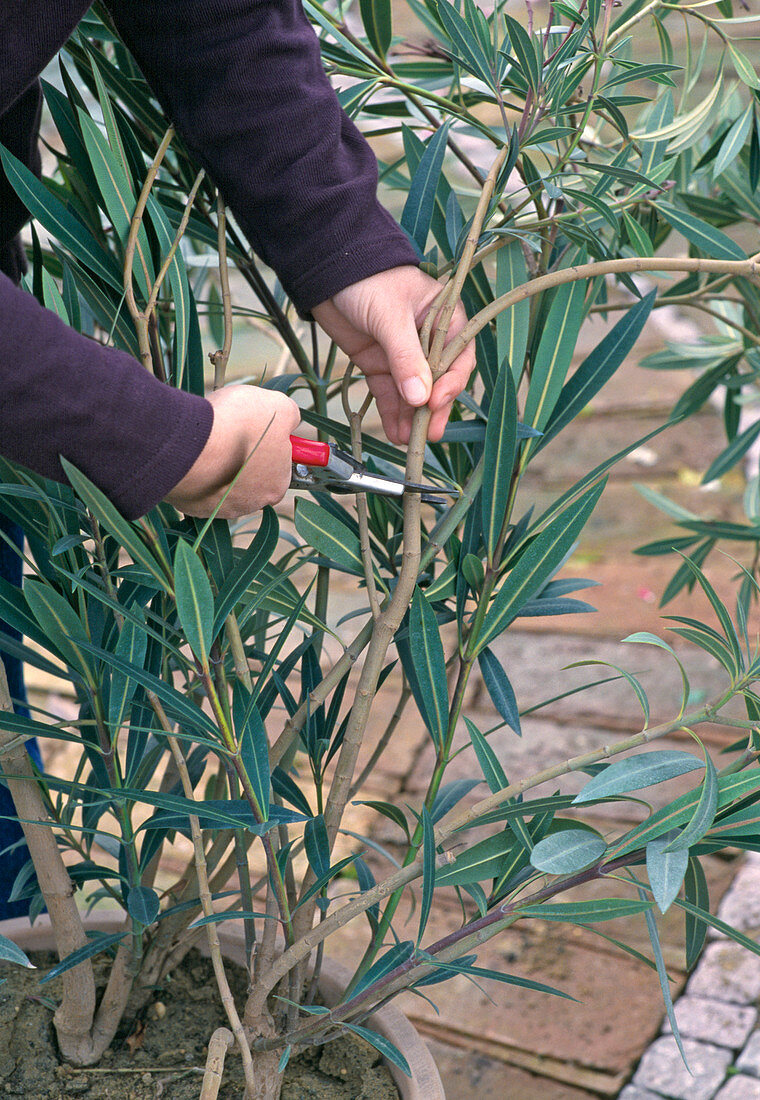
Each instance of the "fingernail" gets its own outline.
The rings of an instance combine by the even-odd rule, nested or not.
[[[405,399],[409,405],[416,406],[424,404],[427,398],[427,390],[422,380],[418,377],[412,377],[405,380],[402,384],[402,392]]]

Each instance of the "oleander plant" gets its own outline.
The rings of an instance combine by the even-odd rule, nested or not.
[[[327,4],[304,0],[343,107],[377,145],[384,193],[442,292],[420,335],[435,378],[475,339],[478,367],[440,443],[426,444],[427,410],[417,412],[407,453],[363,429],[369,406],[359,377],[296,311],[238,231],[215,187],[166,120],[125,46],[96,4],[60,55],[59,78],[44,85],[48,117],[57,134],[41,181],[1,148],[2,167],[33,216],[26,289],[77,330],[130,352],[169,385],[197,392],[223,384],[235,334],[255,327],[278,346],[278,369],[255,381],[294,393],[314,431],[361,456],[371,469],[457,490],[445,503],[303,492],[240,523],[185,518],[165,503],[131,523],[76,468],[62,486],[0,461],[0,510],[28,536],[24,590],[0,581],[0,617],[24,633],[23,643],[0,634],[4,650],[68,684],[77,701],[76,718],[14,714],[7,689],[0,696],[0,764],[27,836],[31,859],[14,886],[36,919],[46,909],[55,931],[63,993],[53,1017],[62,1059],[81,1067],[99,1062],[125,1017],[138,1013],[199,936],[207,940],[228,1026],[211,1035],[202,1100],[217,1096],[224,1055],[241,1058],[247,1099],[277,1100],[290,1054],[353,1031],[374,1044],[401,1076],[409,1071],[404,1052],[374,1030],[367,1017],[405,990],[435,999],[436,984],[458,975],[563,995],[572,993],[478,965],[479,946],[519,921],[546,920],[588,926],[639,914],[652,942],[649,956],[677,1037],[658,927],[659,915],[677,906],[686,924],[686,966],[692,966],[712,925],[759,954],[759,945],[711,916],[701,856],[728,848],[760,849],[760,651],[750,626],[759,586],[753,568],[743,568],[734,609],[722,602],[701,568],[711,534],[697,527],[662,549],[682,550],[682,582],[700,586],[715,612],[711,622],[682,618],[674,633],[711,654],[726,674],[723,692],[697,706],[676,650],[650,633],[633,635],[682,667],[683,693],[667,722],[652,726],[645,689],[622,668],[643,715],[641,731],[511,783],[489,736],[505,726],[519,737],[521,707],[494,644],[521,617],[584,613],[590,606],[572,595],[594,582],[569,576],[565,566],[604,490],[607,471],[643,440],[609,456],[540,508],[522,482],[547,446],[561,463],[562,435],[629,356],[652,310],[675,304],[712,317],[719,330],[703,339],[713,356],[668,346],[655,366],[696,368],[695,382],[654,435],[691,414],[725,385],[727,446],[707,473],[738,463],[758,435],[758,424],[739,429],[738,411],[759,370],[760,83],[746,48],[757,18],[726,0],[710,5],[649,0],[555,0],[539,12],[530,4],[405,0],[403,37],[395,29],[404,0]],[[418,804],[393,805],[366,794],[377,762],[402,734],[406,707],[418,711],[434,750]],[[691,776],[692,786],[632,827],[602,830],[582,820],[585,806],[628,798],[678,775]],[[337,1005],[320,1004],[313,992],[337,934],[352,922],[362,930],[349,981]],[[243,1001],[231,992],[217,930],[242,921],[251,981]],[[68,780],[33,764],[24,747],[32,736],[46,746],[62,740],[77,764]],[[698,738],[701,725],[735,725],[738,742],[719,771]],[[494,705],[494,727],[481,730],[466,712],[467,687],[478,677]],[[607,334],[579,363],[575,345],[593,312],[609,316]],[[121,916],[118,932],[88,933],[85,911],[101,902]],[[533,795],[534,788],[579,770],[587,777],[579,795]],[[430,915],[454,892],[462,906],[443,937],[430,938]],[[356,592],[353,610],[337,630],[334,594],[348,579]],[[446,776],[464,729],[471,779]],[[684,728],[693,736],[693,751],[658,750],[657,740]],[[460,297],[471,318],[462,334],[446,343],[448,322]],[[360,836],[346,824],[356,802],[378,823]],[[399,688],[392,715],[372,707],[385,680]],[[572,888],[614,879],[616,889],[584,901]],[[181,872],[162,871],[162,855],[173,848],[187,855]],[[107,988],[96,993],[94,960],[107,960]],[[18,961],[18,949],[3,937],[0,956]],[[380,841],[393,829],[393,854]]]

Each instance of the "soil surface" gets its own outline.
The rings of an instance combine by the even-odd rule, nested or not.
[[[15,1096],[31,1100],[67,1100],[79,1096],[92,1100],[197,1100],[200,1092],[208,1040],[215,1029],[227,1023],[217,995],[211,963],[193,950],[138,1018],[123,1025],[99,1066],[79,1070],[60,1061],[51,1018],[61,993],[59,980],[40,985],[38,980],[57,962],[53,955],[39,953],[30,955],[38,970],[23,970],[9,963],[0,963],[0,1088],[0,1097]],[[398,1093],[389,1072],[374,1049],[361,1040],[349,1036],[293,1057],[286,1070],[281,1100],[398,1100]],[[218,1100],[240,1100],[243,1094],[243,1076],[239,1057],[229,1053]],[[230,983],[238,1004],[244,1003],[247,977],[239,967],[228,967]],[[96,978],[105,977],[105,965],[96,966]]]

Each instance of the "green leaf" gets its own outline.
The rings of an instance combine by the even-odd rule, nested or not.
[[[533,364],[523,417],[525,423],[540,430],[547,424],[555,407],[571,362],[584,316],[584,303],[587,286],[584,280],[576,280],[559,287],[550,307]]]
[[[651,257],[654,252],[654,246],[651,239],[640,223],[623,209],[622,216],[628,235],[628,240],[638,255],[644,257]]]
[[[578,902],[529,905],[519,910],[522,916],[546,920],[578,924],[592,924],[604,921],[634,916],[651,908],[651,902],[644,900],[613,898],[598,898]]]
[[[262,512],[259,528],[253,540],[248,547],[243,550],[219,591],[216,602],[213,634],[217,634],[230,612],[241,599],[267,562],[271,559],[279,537],[279,524],[274,508],[266,507]]]
[[[457,51],[453,58],[463,67],[481,80],[490,88],[495,91],[495,83],[492,62],[484,50],[478,37],[453,5],[446,0],[438,0],[437,9],[442,26]]]
[[[732,468],[744,457],[760,434],[760,421],[756,421],[733,439],[730,443],[713,461],[702,478],[702,484],[706,484],[723,476],[728,470]]]
[[[436,616],[423,592],[416,587],[409,614],[409,633],[408,642],[411,670],[415,683],[415,697],[427,728],[436,746],[443,745],[447,736],[449,716],[449,706],[445,659]]]
[[[44,303],[45,307],[55,313],[65,324],[69,324],[69,317],[61,294],[53,278],[47,269],[43,268],[41,272],[42,280]]]
[[[604,482],[600,482],[572,503],[534,538],[499,589],[486,615],[479,637],[473,640],[475,653],[482,651],[492,639],[502,633],[519,614],[523,605],[537,595],[565,558],[591,514],[604,487]]]
[[[132,887],[128,892],[126,903],[128,914],[138,923],[145,926],[152,924],[158,916],[160,904],[158,895],[153,889],[142,886]]]
[[[682,697],[682,710],[686,709],[690,693],[690,686],[686,671],[681,661],[671,646],[655,635],[648,632],[637,632],[623,639],[624,642],[647,644],[653,645],[661,649],[670,654],[678,666],[681,675],[683,692]]]
[[[534,94],[538,94],[541,84],[541,64],[534,47],[534,42],[525,29],[515,18],[504,11],[503,15],[513,52],[519,63],[521,70]]]
[[[709,911],[709,892],[705,875],[699,859],[695,857],[690,857],[684,881],[684,889],[685,899],[697,909],[705,909]],[[707,925],[696,919],[692,912],[687,911],[685,915],[685,931],[686,965],[687,970],[691,970],[696,963],[701,953],[707,934]]]
[[[436,886],[447,885],[465,885],[498,877],[506,857],[516,848],[522,848],[510,830],[506,830],[476,843],[459,855],[450,864],[436,871]]]
[[[174,564],[175,599],[180,622],[191,650],[204,667],[208,669],[209,653],[213,638],[214,604],[212,589],[204,567],[188,543],[181,539],[177,542]]]
[[[478,665],[488,694],[497,711],[507,724],[518,736],[522,735],[520,720],[520,713],[511,683],[501,662],[490,649],[486,647],[478,655]]]
[[[68,970],[104,951],[122,940],[127,932],[110,934],[95,934],[89,943],[71,953],[45,975],[40,978],[40,985],[49,982]]]
[[[117,736],[131,704],[137,685],[136,681],[118,669],[113,669],[111,676],[111,686],[108,699],[108,723],[113,739]],[[123,659],[143,668],[147,649],[147,633],[138,627],[131,618],[125,618],[114,651]]]
[[[97,519],[116,540],[119,545],[130,554],[134,562],[143,565],[164,591],[171,594],[171,589],[166,576],[153,555],[144,544],[135,526],[123,518],[107,498],[88,478],[62,456],[61,463],[68,478],[77,494],[93,513]]]
[[[36,969],[22,949],[4,935],[0,935],[0,959],[20,965],[30,969]]]
[[[715,590],[699,567],[690,558],[686,557],[684,563],[696,579],[709,601],[715,612],[724,633],[725,638],[733,656],[736,671],[744,669],[744,659],[740,643],[731,616]]]
[[[481,732],[468,716],[464,714],[464,719],[472,744],[481,767],[482,772],[491,792],[496,793],[508,786],[508,780],[495,753]]]
[[[701,795],[693,816],[684,829],[671,842],[665,852],[684,852],[688,854],[689,848],[697,843],[711,827],[716,816],[718,803],[718,781],[717,772],[707,751],[703,748],[705,763],[705,775],[702,787]]]
[[[730,166],[740,153],[750,132],[754,118],[755,106],[751,101],[746,109],[733,124],[722,143],[713,167],[713,175],[716,179]]]
[[[390,0],[360,0],[360,9],[364,28],[372,48],[384,59],[392,40],[392,10]]]
[[[612,376],[630,353],[650,314],[656,295],[656,289],[633,305],[579,366],[569,381],[564,385],[554,410],[544,430],[543,437],[534,444],[534,453],[541,449],[581,413],[595,395]]]
[[[647,819],[614,842],[608,855],[611,860],[645,847],[651,840],[663,835],[691,820],[701,795],[700,791],[691,791],[658,810]],[[755,770],[751,773],[731,774],[718,777],[718,810],[732,802],[760,790],[760,772]]]
[[[422,845],[423,866],[422,885],[422,891],[417,939],[417,946],[421,941],[426,928],[430,913],[436,881],[434,827],[427,807],[423,804],[421,815],[422,832],[423,836]]]
[[[662,201],[657,201],[652,204],[667,222],[697,248],[711,258],[731,261],[746,260],[746,254],[742,248],[723,232],[690,214]]]
[[[381,1035],[365,1027],[353,1024],[347,1023],[345,1025],[348,1029],[362,1038],[382,1054],[390,1062],[400,1068],[405,1075],[411,1078],[412,1074],[408,1063],[405,1057],[392,1042]]]
[[[254,699],[239,680],[233,686],[233,718],[242,764],[251,783],[262,816],[266,814],[269,801],[271,779],[270,774],[268,741],[264,724]]]
[[[651,841],[646,845],[646,859],[647,871],[654,898],[663,914],[667,911],[681,887],[688,864],[688,850],[674,851],[670,844],[678,834],[672,831]]]
[[[27,603],[37,622],[66,662],[84,676],[90,686],[94,688],[97,680],[92,663],[88,658],[86,647],[89,641],[82,622],[66,599],[51,586],[45,583],[30,579],[24,585],[23,591]]]
[[[638,678],[619,666],[609,662],[598,660],[586,660],[569,663],[565,668],[596,666],[600,665],[606,667],[612,668],[630,684],[642,708],[645,728],[649,726],[650,714],[649,701],[646,693]]]
[[[422,157],[411,181],[409,191],[400,220],[402,226],[418,247],[420,254],[424,254],[427,238],[433,215],[433,211],[444,159],[449,126],[447,122],[438,128],[429,140]]]
[[[483,478],[481,491],[482,521],[489,564],[493,563],[494,552],[506,518],[511,488],[517,441],[517,401],[513,377],[508,365],[504,363],[500,369],[495,388],[489,404],[484,450]]]
[[[126,244],[136,203],[126,171],[119,162],[96,124],[88,114],[80,109],[79,119],[82,135],[106,210],[122,246]],[[141,225],[136,242],[135,257],[137,264],[134,274],[141,292],[147,300],[150,290],[148,283],[154,276],[148,240],[144,225]]]
[[[105,281],[121,295],[122,289],[120,272],[115,257],[100,245],[96,238],[30,170],[7,150],[0,145],[0,159],[9,182],[31,214],[54,238],[64,245],[94,273]]]
[[[675,1016],[669,982],[661,947],[655,917],[650,908],[645,911],[645,918],[652,948],[657,972],[666,1011],[673,1033],[676,1042],[684,1062],[686,1065],[686,1056],[682,1045],[677,1023]],[[645,897],[643,890],[639,889],[639,894],[643,901]]]
[[[332,561],[343,571],[364,577],[364,572],[358,535],[334,514],[315,502],[299,497],[296,502],[294,520],[296,529],[307,544]]]
[[[730,55],[737,75],[742,82],[752,89],[756,89],[760,88],[760,82],[751,61],[737,48],[733,42],[729,40],[727,44]]]
[[[655,785],[704,766],[699,758],[689,753],[673,750],[663,750],[645,752],[608,765],[588,782],[574,800],[574,805],[612,797]]]
[[[316,876],[321,879],[330,873],[330,849],[327,831],[323,814],[319,814],[306,823],[304,831],[304,846],[309,864]]]
[[[538,870],[553,874],[571,874],[584,869],[603,858],[607,848],[606,843],[601,835],[589,829],[565,829],[549,835],[535,845],[530,856],[530,862]]]
[[[501,311],[496,318],[498,364],[508,363],[516,386],[521,376],[526,354],[529,330],[530,310],[530,300],[527,298],[514,304],[510,309]],[[500,296],[528,282],[528,275],[521,242],[515,238],[500,248],[497,253],[495,292],[496,296]]]

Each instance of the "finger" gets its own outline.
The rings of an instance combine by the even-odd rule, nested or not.
[[[436,411],[432,414],[428,428],[428,439],[432,442],[436,442],[440,440],[448,423],[452,407],[451,402]]]
[[[396,445],[403,442],[400,435],[400,415],[402,402],[394,382],[390,375],[384,374],[367,377],[367,383],[370,391],[375,400],[376,406],[382,422],[384,430],[389,440]]]
[[[384,310],[375,327],[375,335],[385,354],[389,369],[399,392],[408,405],[415,407],[427,404],[432,388],[432,376],[421,346],[413,314],[410,310],[400,314],[397,308]]]
[[[471,374],[475,366],[475,349],[470,345],[461,353],[448,370],[434,385],[429,404],[431,409],[435,410],[452,401],[465,389]]]

